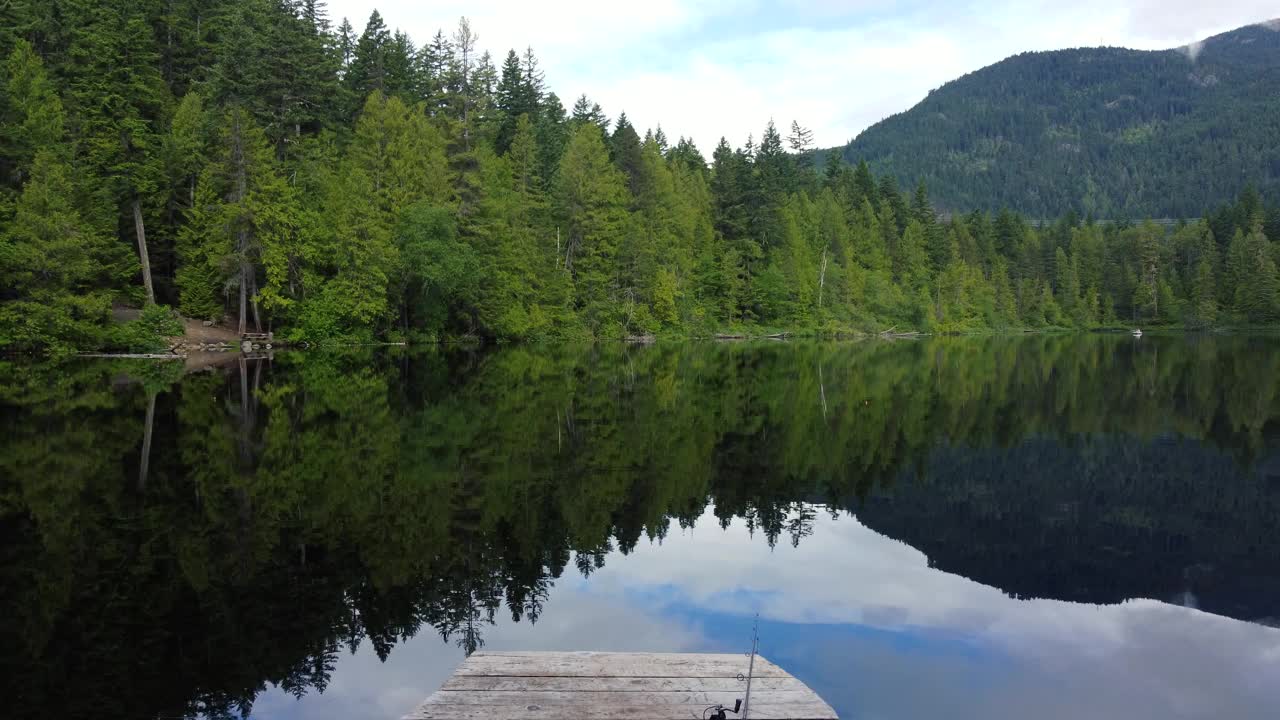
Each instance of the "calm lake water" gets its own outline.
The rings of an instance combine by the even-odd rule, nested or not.
[[[471,648],[746,652],[757,613],[762,653],[808,683],[846,718],[1276,718],[1280,701],[1280,339],[1146,335],[828,343],[677,344],[635,347],[280,354],[185,374],[177,362],[78,361],[54,366],[0,361],[0,700],[12,718],[397,718],[433,692]]]

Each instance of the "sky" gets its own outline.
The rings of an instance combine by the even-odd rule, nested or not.
[[[845,516],[835,520],[819,510],[812,534],[794,548],[784,540],[772,549],[738,517],[722,531],[711,508],[691,529],[675,529],[660,543],[642,542],[628,555],[611,552],[601,568],[585,579],[570,566],[553,585],[537,624],[511,622],[505,612],[483,631],[488,650],[702,652],[738,652],[749,646],[752,617],[759,617],[761,654],[806,682],[845,717],[878,718],[982,717],[990,720],[1104,718],[1272,718],[1280,688],[1280,631],[1146,598],[1102,606],[1040,599],[1016,600],[1000,590],[930,566],[925,554]],[[355,655],[341,654],[325,694],[309,693],[300,702],[277,687],[258,699],[251,720],[324,720],[359,717],[400,717],[440,686],[464,658],[461,650],[426,627],[379,662],[366,641]]]
[[[909,108],[945,82],[1019,52],[1103,45],[1159,50],[1185,45],[1221,32],[1279,17],[1280,7],[1274,0],[1095,0],[1052,1],[834,0],[646,0],[638,3],[607,0],[520,1],[474,0],[329,0],[329,14],[335,24],[347,16],[358,33],[375,7],[390,27],[405,31],[421,46],[441,27],[450,33],[465,14],[498,65],[509,49],[533,46],[550,86],[568,108],[584,92],[613,118],[623,110],[639,129],[661,126],[669,137],[691,136],[707,155],[722,135],[737,147],[773,119],[785,135],[793,120],[812,130],[818,147],[842,145],[867,126]]]

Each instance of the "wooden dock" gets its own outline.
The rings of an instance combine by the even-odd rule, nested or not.
[[[582,652],[499,652],[480,651],[466,659],[443,686],[403,720],[697,720],[713,714],[705,709],[718,704],[732,710],[736,700],[746,699],[748,656],[744,654],[670,654]],[[805,684],[757,654],[754,664],[749,712],[752,720],[837,720],[836,712]]]

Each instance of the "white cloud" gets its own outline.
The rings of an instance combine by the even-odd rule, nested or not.
[[[603,568],[584,579],[570,567],[552,590],[537,625],[503,618],[483,629],[488,650],[724,651],[746,643],[746,637],[724,637],[725,627],[748,628],[754,611],[763,619],[762,653],[778,662],[784,655],[809,657],[808,663],[788,670],[818,673],[811,680],[828,701],[860,710],[859,717],[1035,717],[1050,720],[1087,717],[1268,717],[1280,691],[1280,631],[1147,599],[1100,607],[1049,600],[1016,600],[991,587],[928,567],[927,557],[910,546],[878,534],[847,516],[834,521],[820,512],[812,534],[795,549],[784,543],[771,550],[760,537],[750,538],[740,518],[722,532],[709,511],[692,531],[675,531],[660,544],[642,543],[627,556],[611,552]],[[463,657],[460,650],[424,626],[417,637],[396,646],[383,664],[365,643],[355,655],[342,655],[325,694],[310,693],[300,701],[274,688],[255,703],[255,718],[399,717],[441,685]],[[794,639],[771,621],[834,626],[855,632],[801,633]]]
[[[336,19],[346,15],[359,30],[373,7],[379,7],[389,25],[403,29],[421,44],[442,27],[448,32],[465,13],[498,62],[509,48],[535,47],[552,88],[568,106],[583,92],[599,102],[612,117],[624,109],[639,128],[662,125],[669,136],[691,135],[707,154],[722,134],[737,146],[773,118],[784,131],[793,118],[814,129],[818,145],[841,144],[871,123],[908,108],[944,82],[1018,52],[1106,44],[1148,49],[1177,47],[1223,31],[1280,14],[1273,0],[1226,0],[1212,4],[1194,0],[1096,0],[981,3],[973,6],[955,3],[798,0],[734,3],[723,0],[652,0],[642,3],[602,3],[592,0],[535,3],[483,0],[422,3],[415,0],[332,0],[329,13]]]
[[[1132,600],[1119,605],[1098,606],[1051,600],[1015,600],[997,589],[929,567],[926,556],[910,546],[874,532],[848,516],[834,521],[819,512],[812,535],[793,548],[784,543],[770,550],[759,537],[748,541],[744,522],[736,518],[725,533],[717,530],[710,512],[699,521],[696,536],[686,531],[666,537],[662,547],[644,543],[627,557],[613,557],[577,591],[613,597],[620,603],[635,597],[648,598],[647,611],[662,613],[651,599],[663,596],[671,605],[785,622],[868,627],[922,637],[958,638],[976,648],[994,649],[1025,677],[1000,690],[996,709],[972,716],[1101,717],[1252,717],[1276,695],[1280,680],[1280,631],[1149,599]],[[935,657],[911,655],[918,671],[929,662],[952,663],[947,676],[973,669],[939,654]],[[984,693],[966,687],[959,698],[967,705],[983,701]],[[1137,715],[1116,712],[1123,707],[1142,708]],[[927,679],[911,684],[929,688]]]
[[[297,699],[277,686],[267,690],[255,701],[253,718],[305,718],[309,720],[335,720],[357,718],[399,718],[412,710],[447,680],[465,656],[456,643],[442,640],[430,626],[423,626],[417,635],[394,646],[386,662],[381,662],[368,642],[363,642],[355,654],[341,653],[324,693],[312,691]],[[482,627],[487,648],[505,650],[675,652],[698,650],[710,642],[698,629],[655,616],[643,610],[587,594],[555,591],[538,623],[515,622],[504,612],[499,613],[495,625]]]

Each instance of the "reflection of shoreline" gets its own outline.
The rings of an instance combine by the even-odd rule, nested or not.
[[[761,612],[766,650],[832,700],[844,716],[1024,718],[1035,709],[1037,717],[1145,717],[1161,703],[1173,703],[1162,717],[1195,716],[1152,688],[1191,672],[1198,679],[1189,690],[1203,706],[1220,708],[1223,717],[1262,718],[1276,691],[1249,680],[1280,669],[1280,632],[1259,636],[1249,624],[1145,599],[1103,607],[1048,600],[1018,600],[964,578],[931,568],[921,554],[897,541],[872,532],[848,516],[832,521],[820,510],[812,538],[798,547],[769,547],[750,535],[741,519],[722,532],[710,510],[691,532],[673,532],[660,543],[642,543],[627,556],[615,551],[590,578],[569,578],[558,585],[541,621],[533,626],[500,618],[486,633],[491,647],[513,650],[544,649],[733,651],[754,612]],[[380,707],[388,717],[436,689],[460,659],[461,651],[426,633],[395,649],[384,664],[365,646],[355,657],[340,659],[331,688],[298,701],[277,690],[260,700],[261,717],[341,718],[357,707]],[[928,685],[930,693],[909,692]]]
[[[757,612],[766,620],[797,624],[853,624],[881,629],[944,628],[963,636],[999,632],[1011,639],[1026,638],[1038,614],[1057,619],[1079,617],[1090,627],[1093,619],[1151,612],[1203,618],[1205,622],[1252,626],[1256,621],[1236,619],[1166,601],[1140,597],[1105,603],[1016,597],[995,586],[941,568],[917,548],[866,525],[857,517],[816,512],[812,534],[798,546],[769,546],[752,537],[745,519],[734,519],[723,531],[711,525],[718,521],[712,508],[690,530],[669,535],[660,543],[643,543],[626,556],[610,555],[603,569],[577,586],[595,594],[642,600],[649,607],[687,608],[681,612],[715,612],[748,618]],[[1064,635],[1060,640],[1085,645],[1124,638],[1103,628],[1095,639],[1080,634]],[[1280,635],[1271,636],[1272,644],[1280,643]]]
[[[14,640],[0,662],[32,709],[56,716],[80,715],[110,687],[137,688],[114,701],[142,716],[179,713],[193,701],[225,709],[251,701],[264,681],[321,690],[344,646],[367,639],[384,656],[415,634],[477,643],[495,618],[539,618],[554,607],[551,588],[582,576],[607,577],[610,564],[697,521],[699,542],[725,553],[715,523],[751,523],[759,551],[825,546],[833,558],[849,549],[822,545],[823,512],[804,501],[851,497],[863,522],[926,551],[936,565],[1024,595],[1103,600],[1141,594],[1172,598],[1187,566],[1213,567],[1189,576],[1202,605],[1217,607],[1205,579],[1269,579],[1274,570],[1237,568],[1230,559],[1244,547],[1273,558],[1276,495],[1240,469],[1267,465],[1272,390],[1259,381],[1278,360],[1271,344],[1236,341],[1183,343],[1154,338],[1140,348],[1099,338],[1039,338],[1018,341],[941,339],[891,345],[869,343],[596,347],[581,351],[519,347],[491,353],[287,355],[228,371],[171,376],[156,366],[129,365],[134,384],[110,384],[125,365],[77,363],[73,369],[17,367],[0,391],[13,432],[0,440],[0,470],[11,480],[2,519],[13,535],[0,578],[37,578],[3,587],[19,609],[0,629]],[[1120,531],[1115,543],[1085,530],[1143,530],[1184,543],[1157,557]],[[1214,473],[1173,483],[1161,459],[1179,462],[1212,454]],[[910,597],[866,608],[889,626]],[[1125,432],[1105,455],[1091,434]],[[900,542],[909,563],[926,564],[921,553]],[[1002,459],[1010,482],[997,482],[992,463]],[[1037,442],[1059,453],[1019,456]],[[114,657],[85,671],[85,658]],[[1171,432],[1203,439],[1171,442]]]
[[[700,628],[704,652],[733,650],[754,613],[761,614],[764,648],[835,704],[844,717],[1112,717],[1266,717],[1280,689],[1257,679],[1280,673],[1280,634],[1243,622],[1147,599],[1100,606],[1050,600],[1019,600],[965,578],[932,568],[922,554],[849,518],[832,519],[818,509],[813,534],[799,546],[770,547],[751,536],[744,520],[734,520],[724,532],[714,527],[716,514],[710,509],[691,531],[673,532],[660,543],[642,543],[626,556],[614,552],[594,575],[558,586],[543,622],[532,628],[501,622],[489,634],[494,646],[516,649],[604,642],[608,649],[653,649],[627,645],[641,637],[652,643],[653,630],[633,633],[631,638],[590,631],[575,635],[574,621],[581,603],[631,609],[639,615],[664,619],[672,636],[681,628]],[[1176,695],[1160,690],[1174,680],[1196,678]],[[513,632],[526,639],[513,644]]]
[[[1032,439],[1006,450],[939,447],[932,452],[923,477],[908,476],[854,504],[860,522],[923,551],[933,566],[1000,588],[1013,597],[1057,599],[1113,605],[1132,598],[1194,599],[1196,609],[1251,622],[1280,613],[1280,577],[1265,547],[1280,545],[1280,498],[1263,471],[1269,460],[1245,474],[1227,454],[1193,441],[1167,439],[1158,443],[1135,442],[1121,437],[1078,437],[1065,446],[1057,440]]]

